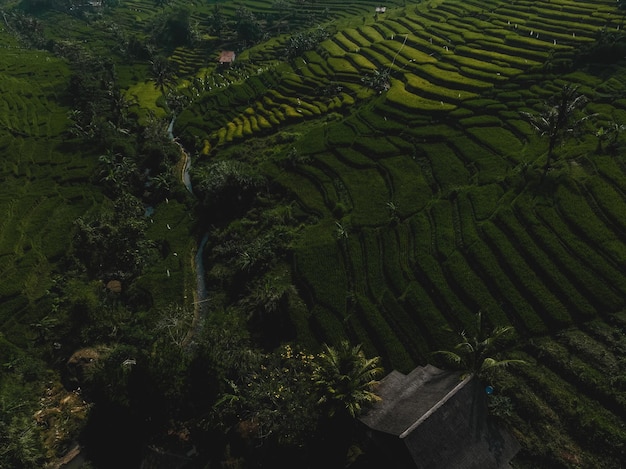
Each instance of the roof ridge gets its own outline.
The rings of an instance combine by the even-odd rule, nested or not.
[[[462,381],[458,384],[433,406],[416,421],[411,425],[402,433],[398,437],[402,439],[406,437],[417,427],[424,421],[429,418],[432,414],[442,406],[457,392],[467,384],[471,379],[474,375],[469,375]]]

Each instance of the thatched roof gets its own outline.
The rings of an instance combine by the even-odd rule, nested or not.
[[[114,293],[121,293],[122,289],[122,285],[120,281],[118,280],[113,279],[113,280],[108,281],[106,285],[106,289]]]
[[[411,467],[435,469],[497,469],[509,467],[509,462],[519,449],[519,444],[510,434],[494,424],[488,416],[486,402],[486,395],[479,382],[471,376],[461,381],[458,373],[441,370],[431,365],[417,368],[407,375],[394,371],[382,379],[377,391],[382,400],[371,406],[359,419],[371,430],[374,436],[382,435],[386,445],[396,452],[401,450],[407,452],[410,457],[398,459],[411,461]]]
[[[220,52],[219,63],[222,64],[229,64],[235,61],[236,56],[234,51],[224,50]]]

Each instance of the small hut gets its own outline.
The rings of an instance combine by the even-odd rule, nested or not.
[[[115,279],[111,279],[113,280],[109,280],[106,284],[106,290],[112,293],[118,294],[122,292],[122,285],[121,281]]]
[[[218,61],[221,67],[222,66],[230,66],[235,60],[236,55],[234,51],[228,50],[223,50],[220,54]]]
[[[365,425],[367,435],[388,461],[393,461],[392,468],[465,469],[499,469],[510,468],[510,461],[519,450],[519,443],[505,430],[497,425],[488,415],[487,396],[479,381],[472,376],[460,381],[459,373],[442,370],[430,365],[414,369],[407,376],[395,370],[382,379],[377,390],[381,400],[368,408],[358,419]]]

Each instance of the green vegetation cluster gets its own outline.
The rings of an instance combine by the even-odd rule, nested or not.
[[[616,467],[623,458],[625,410],[625,237],[626,166],[623,133],[626,123],[623,2],[558,0],[535,2],[470,1],[391,2],[383,14],[376,2],[245,1],[183,5],[177,1],[66,2],[33,0],[3,6],[0,57],[0,177],[2,181],[0,247],[0,365],[0,465],[35,468],[61,459],[78,441],[89,466],[112,467],[115,454],[129,454],[124,464],[132,468],[164,451],[194,466],[260,467],[289,461],[303,467],[376,466],[375,452],[358,437],[353,416],[372,399],[371,387],[383,369],[405,371],[446,356],[463,369],[479,373],[500,363],[527,363],[483,377],[496,387],[489,405],[523,444],[515,467]],[[481,327],[497,332],[518,331],[506,355],[495,354]],[[237,52],[230,67],[216,64],[221,49]],[[463,333],[458,347],[452,330],[471,331],[479,311],[477,334]],[[189,157],[192,162],[187,188],[180,182]],[[205,273],[192,259],[201,256]]]

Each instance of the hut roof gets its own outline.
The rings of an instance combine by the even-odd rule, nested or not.
[[[235,56],[236,56],[234,51],[226,50],[222,50],[219,59],[219,63],[222,64],[229,64],[235,61]]]
[[[462,383],[459,379],[458,373],[453,373],[441,370],[431,365],[415,368],[408,376],[394,370],[380,382],[377,393],[383,399],[361,417],[361,421],[373,429],[400,437],[419,421],[425,415],[430,411],[447,395]]]
[[[509,462],[519,449],[519,444],[510,434],[495,424],[488,416],[486,395],[480,383],[471,376],[461,381],[458,373],[441,370],[431,365],[414,369],[408,376],[395,370],[382,379],[377,390],[381,400],[366,410],[359,420],[372,430],[393,437],[402,442],[416,467],[450,469],[497,469],[509,467]]]
[[[106,287],[108,290],[114,293],[121,293],[122,289],[122,285],[120,281],[114,279],[107,282]]]

